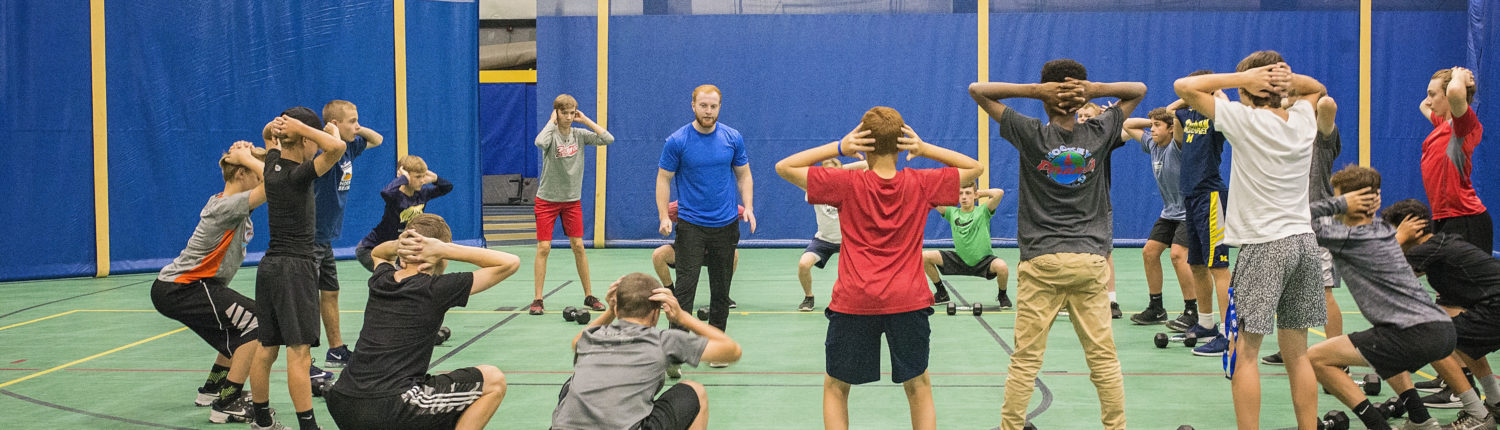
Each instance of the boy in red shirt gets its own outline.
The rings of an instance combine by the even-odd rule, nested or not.
[[[1493,253],[1492,219],[1475,192],[1471,179],[1473,153],[1481,139],[1483,128],[1470,104],[1477,89],[1472,72],[1461,67],[1436,71],[1429,83],[1426,98],[1419,107],[1423,115],[1435,126],[1422,145],[1420,163],[1424,187],[1432,207],[1433,231],[1461,235],[1466,240],[1487,253]]]
[[[908,397],[913,429],[936,428],[930,381],[927,373],[932,295],[926,286],[921,257],[923,232],[929,210],[935,206],[957,206],[959,183],[974,180],[985,170],[977,161],[962,154],[923,142],[894,109],[876,106],[865,113],[860,126],[840,140],[794,154],[776,164],[778,175],[808,192],[808,203],[832,205],[840,210],[841,258],[831,300],[825,314],[829,321],[825,345],[824,426],[831,429],[848,428],[848,395],[852,385],[876,381],[880,378],[880,337],[884,334],[891,351],[892,381],[903,384]],[[866,153],[869,170],[850,170],[816,167],[824,159]],[[950,168],[897,170],[896,161],[900,151],[941,162]]]

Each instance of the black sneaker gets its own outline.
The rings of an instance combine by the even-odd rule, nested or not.
[[[347,366],[351,353],[348,348],[348,345],[342,345],[338,347],[328,349],[325,358],[325,367],[332,368],[343,368]]]
[[[947,292],[945,291],[939,291],[933,294],[935,305],[944,305],[950,302],[951,300]]]
[[[1195,312],[1184,312],[1177,317],[1177,318],[1170,321],[1167,321],[1165,325],[1168,330],[1175,332],[1185,332],[1189,329],[1199,324],[1199,315]]]
[[[728,308],[733,309],[737,308],[737,303],[732,299],[730,299]]]
[[[209,391],[202,387],[199,387],[194,402],[195,406],[202,407],[211,405],[219,399],[219,391]]]
[[[1111,310],[1111,319],[1120,319],[1124,316],[1117,302],[1111,302],[1110,306]]]
[[[253,416],[251,412],[251,404],[248,396],[244,396],[229,402],[222,406],[215,402],[212,406],[209,419],[214,423],[245,423],[253,421]]]
[[[1427,396],[1422,397],[1422,401],[1428,408],[1437,409],[1457,409],[1462,407],[1462,403],[1458,396],[1449,388],[1445,388],[1438,392]]]
[[[1443,390],[1447,388],[1446,382],[1440,378],[1432,380],[1417,382],[1414,385],[1418,391],[1428,393],[1435,393]]]
[[[814,310],[814,297],[809,296],[804,298],[798,307],[798,310],[802,312],[809,312]]]
[[[1003,293],[997,294],[997,309],[1009,309],[1013,308],[1013,304],[1007,295]]]
[[[1285,365],[1282,357],[1279,352],[1261,358],[1260,362],[1263,364],[1272,365]]]
[[[1167,321],[1167,314],[1165,309],[1149,307],[1141,312],[1131,316],[1132,323],[1139,325],[1153,325],[1162,323]]]

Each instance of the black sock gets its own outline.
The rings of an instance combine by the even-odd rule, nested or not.
[[[255,424],[260,427],[270,427],[273,423],[269,406],[269,402],[261,403],[252,402]]]
[[[1422,401],[1419,392],[1413,388],[1399,394],[1399,398],[1406,410],[1406,414],[1412,423],[1423,423],[1432,418],[1426,406]]]
[[[229,371],[229,367],[214,364],[209,374],[201,391],[206,392],[216,392],[220,390],[221,384],[225,379]]]
[[[1149,294],[1149,300],[1148,309],[1159,309],[1163,307],[1162,300],[1163,302],[1163,294]]]
[[[219,399],[214,403],[218,406],[222,407],[227,406],[239,399],[243,390],[244,382],[236,383],[225,379],[219,392]]]
[[[298,424],[300,430],[316,430],[319,428],[316,422],[313,410],[309,409],[309,410],[296,413]]]
[[[1468,381],[1472,387],[1477,387],[1473,374],[1468,367],[1463,367],[1462,370],[1465,377]]]
[[[1368,398],[1351,409],[1358,417],[1369,429],[1376,430],[1386,430],[1390,429],[1387,420],[1379,410],[1373,407]]]
[[[1184,302],[1185,306],[1184,311],[1185,314],[1197,314],[1197,299],[1185,299]]]

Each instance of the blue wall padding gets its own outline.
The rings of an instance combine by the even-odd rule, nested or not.
[[[408,0],[406,4],[407,24],[407,93],[410,134],[409,153],[423,157],[431,168],[456,184],[453,192],[430,203],[426,212],[442,215],[451,227],[454,241],[482,239],[480,214],[482,210],[478,132],[478,98],[477,3]]]
[[[1483,100],[1495,98],[1494,93],[1500,84],[1500,53],[1495,50],[1493,44],[1500,39],[1500,6],[1493,2],[1471,3],[1470,16],[1475,26],[1471,28],[1478,49],[1472,52],[1471,67],[1478,73],[1477,80],[1479,91],[1476,95],[1475,109],[1482,124],[1490,125],[1495,130],[1500,130],[1500,112],[1495,111],[1497,104],[1485,104]],[[1473,161],[1474,170],[1472,178],[1479,196],[1489,206],[1500,207],[1500,175],[1495,172],[1496,166],[1500,166],[1500,149],[1496,149],[1496,133],[1488,132],[1486,138],[1490,142],[1482,144],[1476,149]],[[1491,217],[1498,211],[1490,209]]]
[[[538,57],[538,78],[535,119],[537,130],[543,128],[550,114],[551,102],[559,93],[571,94],[579,102],[578,110],[597,121],[596,88],[596,17],[569,17],[539,16],[537,29]],[[585,163],[581,207],[585,238],[593,239],[596,147],[584,147]],[[622,136],[613,125],[624,123],[615,116],[622,113],[618,105],[612,104],[615,115],[608,116],[606,125],[618,141],[607,152],[614,158],[638,160],[646,150],[639,148],[627,148],[621,141]],[[655,185],[621,181],[616,175],[623,173],[613,169],[609,174],[610,185],[606,190],[613,194],[629,189]],[[611,33],[616,43],[636,37],[617,33],[612,21]],[[554,238],[563,240],[564,236],[561,225],[554,227]],[[611,208],[608,218],[618,218],[626,215]],[[656,219],[654,213],[648,220],[654,232]],[[617,68],[625,56],[621,60],[612,62]],[[631,169],[632,163],[619,164]]]
[[[92,160],[89,7],[87,2],[6,2],[0,4],[0,58],[0,94],[4,94],[4,114],[0,114],[0,139],[7,151],[8,168],[0,169],[0,181],[16,201],[0,207],[0,234],[7,245],[0,249],[0,281],[87,275],[95,273],[95,243]]]
[[[498,175],[517,174],[527,177],[538,177],[539,157],[534,141],[539,128],[546,124],[538,124],[534,114],[537,109],[537,85],[524,83],[485,83],[479,85],[479,96],[480,138],[481,169],[484,175]]]
[[[1466,36],[1464,12],[1375,12],[1372,17],[1373,28],[1372,35],[1372,96],[1376,103],[1372,112],[1371,167],[1382,173],[1382,201],[1387,205],[1409,198],[1427,201],[1420,170],[1421,144],[1434,127],[1423,118],[1418,107],[1425,97],[1427,85],[1436,70],[1464,64]],[[1487,166],[1476,164],[1472,178],[1477,182],[1481,181]],[[1425,35],[1419,41],[1411,36],[1415,34]],[[1344,102],[1342,109],[1353,108]],[[1483,185],[1478,185],[1480,192],[1484,191]]]
[[[657,240],[653,195],[656,165],[664,137],[691,120],[690,90],[700,83],[714,83],[726,92],[721,120],[745,135],[755,179],[760,232],[742,237],[755,240],[792,240],[809,238],[816,226],[800,191],[773,174],[773,163],[798,150],[837,139],[855,125],[864,109],[877,105],[894,106],[931,142],[974,156],[976,107],[966,94],[966,85],[976,79],[973,15],[922,15],[618,16],[611,20],[610,125],[618,140],[609,160],[608,240]],[[1142,13],[993,14],[991,21],[991,79],[1035,83],[1042,62],[1068,56],[1089,65],[1091,78],[1100,81],[1137,80],[1153,88],[1135,117],[1173,101],[1172,81],[1198,68],[1231,71],[1242,56],[1261,48],[1281,51],[1297,71],[1319,77],[1346,106],[1339,115],[1346,147],[1338,165],[1357,161],[1357,75],[1349,70],[1357,61],[1358,16],[1352,12],[1178,12]],[[559,91],[573,92],[586,107],[593,92],[593,18],[543,18],[539,20],[541,63],[539,98],[544,100]],[[1146,155],[1129,145],[1116,152],[1112,185],[1117,239],[1143,239],[1162,208]],[[991,124],[991,185],[1009,192],[992,225],[992,235],[1003,240],[1015,236],[1016,153]],[[1180,37],[1182,21],[1213,22],[1220,32],[1210,37]],[[947,225],[934,216],[925,230],[928,239],[946,239]],[[1013,104],[1027,115],[1041,115],[1039,102],[1022,100]],[[591,193],[585,192],[584,206],[591,205]],[[933,167],[925,159],[914,166]],[[1075,35],[1089,35],[1085,44]]]
[[[218,156],[235,140],[246,140],[261,146],[261,126],[290,106],[304,105],[318,112],[328,100],[347,99],[358,105],[361,123],[386,135],[385,145],[366,152],[356,161],[342,237],[335,242],[336,248],[352,247],[379,219],[382,203],[377,190],[394,175],[394,72],[391,17],[390,2],[363,1],[323,9],[256,3],[184,3],[152,0],[145,2],[106,4],[109,74],[111,243],[113,272],[155,271],[176,255],[193,229],[204,201],[224,187],[216,163]],[[264,251],[268,230],[262,208],[253,217],[256,229],[251,251]]]

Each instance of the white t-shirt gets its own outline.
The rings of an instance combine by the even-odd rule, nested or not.
[[[814,237],[823,241],[835,244],[841,244],[841,234],[838,215],[838,209],[829,205],[813,204],[818,228]]]
[[[1214,124],[1225,136],[1235,152],[1232,158],[1225,232],[1225,243],[1236,246],[1268,242],[1298,234],[1312,233],[1308,199],[1308,182],[1313,144],[1317,132],[1315,116],[1311,104],[1300,100],[1287,110],[1289,116],[1285,121],[1271,111],[1253,108],[1238,102],[1215,98]]]

